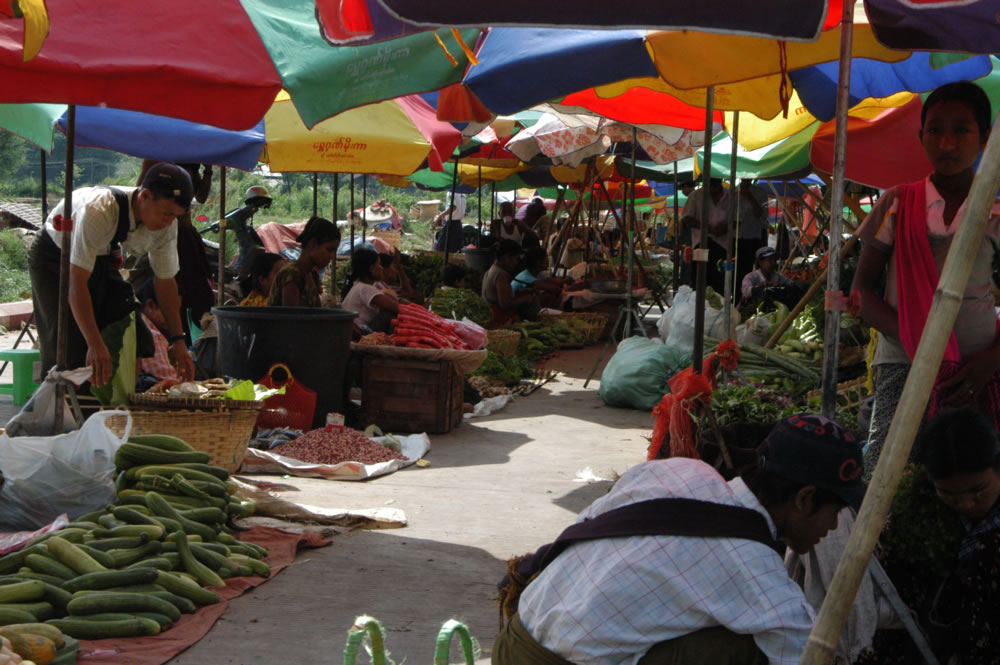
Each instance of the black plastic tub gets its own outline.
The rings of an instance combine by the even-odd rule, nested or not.
[[[345,368],[349,354],[353,323],[356,313],[344,310],[296,307],[248,307],[229,306],[213,308],[218,327],[221,370],[224,376],[260,381],[274,363],[285,363],[300,384],[318,393],[313,423],[314,428],[323,425],[328,412],[343,412],[342,394]]]

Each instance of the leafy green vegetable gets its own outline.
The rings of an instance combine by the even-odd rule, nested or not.
[[[718,387],[712,394],[711,410],[717,424],[722,427],[737,423],[771,423],[801,411],[785,391],[775,389],[752,383],[743,384],[734,383]],[[707,427],[711,426],[707,423],[701,423]]]
[[[265,399],[274,395],[285,394],[285,386],[276,389],[257,384],[250,380],[245,380],[237,383],[220,397],[220,399],[226,399],[246,401],[260,401]]]
[[[534,373],[529,359],[519,354],[504,357],[492,351],[488,351],[486,359],[470,376],[482,376],[507,383],[514,383],[526,378],[530,378]]]
[[[104,386],[91,386],[91,393],[104,405],[116,405],[127,404],[129,394],[135,391],[136,373],[136,335],[135,312],[102,329],[102,338],[111,356],[112,362],[112,380]]]
[[[483,327],[492,323],[492,311],[488,304],[475,292],[469,289],[453,289],[443,290],[439,288],[435,290],[430,303],[431,310],[436,314],[445,318],[461,320],[464,316]]]

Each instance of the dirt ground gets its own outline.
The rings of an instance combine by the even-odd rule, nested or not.
[[[347,632],[358,615],[368,614],[380,619],[387,631],[387,645],[396,663],[431,664],[439,627],[451,617],[466,623],[483,650],[477,663],[487,663],[497,628],[495,588],[509,557],[531,551],[556,537],[586,505],[608,490],[611,480],[585,482],[577,479],[588,466],[592,477],[612,479],[643,459],[652,423],[649,413],[605,407],[597,393],[597,380],[582,386],[602,347],[562,352],[546,366],[560,374],[529,397],[521,397],[493,416],[468,420],[447,435],[432,435],[427,469],[414,467],[367,482],[334,481],[261,476],[291,486],[281,495],[299,503],[335,508],[398,508],[405,512],[409,525],[393,530],[361,530],[335,536],[330,547],[302,551],[294,563],[275,578],[232,602],[229,610],[204,639],[169,662],[174,665],[262,665],[269,662],[313,664],[341,662]],[[16,413],[9,396],[0,396],[0,419]],[[462,662],[456,640],[451,662]],[[0,348],[14,343],[4,335]]]

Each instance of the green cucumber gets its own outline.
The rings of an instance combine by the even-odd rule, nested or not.
[[[42,600],[35,602],[26,602],[18,603],[0,604],[0,611],[5,610],[24,611],[34,616],[36,621],[42,622],[55,616],[55,609],[51,603]]]
[[[116,587],[140,584],[155,584],[158,577],[157,570],[150,568],[131,568],[123,570],[93,573],[82,575],[67,583],[62,587],[70,593],[82,590],[98,590]]]
[[[16,577],[23,581],[28,580],[33,580],[42,582],[52,586],[61,587],[66,581],[64,579],[49,575],[34,572],[34,571],[26,567],[16,573]]]
[[[267,563],[251,557],[241,555],[235,552],[230,555],[229,560],[235,560],[242,564],[250,567],[256,575],[266,578],[270,576],[271,572],[271,568]]]
[[[80,574],[105,571],[108,570],[85,552],[75,545],[56,536],[45,541],[49,552],[58,560]]]
[[[125,549],[114,549],[107,552],[115,562],[115,568],[122,568],[146,558],[154,556],[160,553],[162,548],[160,541],[152,540],[138,547]]]
[[[155,464],[163,465],[187,462],[207,463],[210,459],[210,454],[199,451],[171,451],[136,443],[128,442],[119,447],[115,457],[116,464],[120,466],[128,466],[140,464],[145,465]]]
[[[134,435],[129,437],[129,442],[175,452],[191,452],[196,450],[180,438],[164,434],[150,434],[148,435]]]
[[[217,571],[223,568],[227,567],[226,556],[206,548],[200,547],[198,543],[190,543],[189,547],[192,553],[198,561],[207,566],[213,571]]]
[[[231,475],[227,470],[217,466],[201,463],[182,463],[176,466],[204,473],[222,481],[227,481]],[[190,478],[192,476],[186,476]]]
[[[116,518],[125,522],[131,525],[153,525],[164,526],[158,521],[149,515],[147,510],[145,513],[137,510],[137,506],[122,505],[114,507],[114,514]]]
[[[42,599],[45,593],[45,587],[42,582],[35,580],[27,580],[14,584],[0,586],[0,604],[21,603],[38,601]]]
[[[59,628],[64,634],[77,639],[98,640],[102,639],[157,635],[160,630],[159,624],[151,619],[135,616],[132,618],[113,621],[89,620],[83,617],[70,617],[63,619],[53,619],[45,622]]]
[[[168,591],[176,595],[189,599],[199,605],[206,605],[218,603],[219,599],[218,595],[209,589],[203,588],[196,582],[171,572],[159,571],[157,582]]]
[[[98,520],[98,524],[102,527],[109,530],[117,526],[126,524],[116,519],[114,515],[109,513],[101,516]]]
[[[188,519],[184,517],[161,496],[155,492],[147,492],[146,497],[147,505],[154,514],[168,517],[177,521],[185,533],[195,535],[200,535],[204,541],[214,541],[216,533],[214,529],[208,526]]]
[[[174,568],[169,560],[161,556],[154,557],[146,558],[129,565],[124,568],[125,570],[142,567],[168,571]]]
[[[0,626],[4,625],[24,623],[35,623],[36,619],[33,614],[21,609],[7,609],[11,606],[4,606],[0,605]]]
[[[151,540],[158,540],[164,536],[164,527],[160,524],[127,524],[127,525],[116,527],[110,530],[110,537],[141,537],[143,533]]]
[[[89,548],[107,552],[112,549],[126,549],[141,546],[150,540],[148,534],[142,534],[137,536],[123,536],[112,538],[108,538],[91,541],[85,544]]]
[[[208,507],[204,508],[181,511],[181,515],[187,519],[211,525],[224,523],[227,519],[226,513],[221,509],[214,507]]]
[[[168,617],[161,614],[149,612],[121,613],[113,613],[109,612],[89,615],[85,618],[89,621],[98,622],[125,621],[136,618],[143,618],[152,620],[157,622],[161,630],[167,628],[174,623]]]
[[[104,551],[92,547],[88,544],[83,544],[81,543],[76,546],[89,555],[100,564],[106,568],[114,568],[114,560]]]
[[[29,554],[25,559],[25,564],[35,572],[60,578],[64,580],[69,580],[74,578],[78,575],[75,571],[50,557],[38,554]]]
[[[178,552],[183,563],[185,571],[195,576],[202,585],[206,587],[220,587],[225,586],[225,582],[221,579],[215,571],[200,561],[193,553],[184,530],[176,532],[176,540]]]
[[[215,475],[200,468],[193,468],[187,464],[175,464],[173,465],[150,465],[137,468],[131,478],[135,480],[139,480],[147,476],[156,475],[169,479],[176,473],[181,475],[189,480],[199,480],[205,482],[212,482],[225,488],[225,481]],[[131,469],[128,473],[132,473]]]
[[[75,596],[67,606],[70,616],[83,616],[107,612],[154,612],[166,615],[175,621],[180,618],[180,612],[173,604],[147,593],[105,592],[97,594],[87,594]]]

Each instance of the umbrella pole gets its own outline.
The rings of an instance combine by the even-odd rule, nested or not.
[[[46,160],[47,158],[45,150],[40,150],[40,175],[42,216],[43,222],[47,218],[48,214],[47,189],[47,183]]]
[[[831,214],[829,228],[829,264],[827,276],[827,291],[840,293],[841,258],[840,253],[842,231],[847,131],[847,116],[850,105],[849,93],[851,66],[854,2],[848,1],[843,3],[840,62],[839,70],[833,182],[831,197]],[[833,420],[837,408],[836,395],[839,360],[839,338],[841,313],[839,309],[827,309],[825,321],[824,343],[825,347],[823,368],[821,414]]]
[[[226,182],[227,168],[223,165],[220,169],[220,177],[219,181],[220,189],[219,199],[220,203],[219,220],[218,274],[218,283],[217,306],[223,306],[225,298],[225,277],[226,255],[226,220],[225,216],[226,200]]]
[[[478,226],[476,247],[479,248],[481,244],[483,222],[482,211],[482,168],[480,164],[478,167],[478,183],[477,198]]]
[[[679,287],[680,269],[680,253],[681,227],[679,217],[679,204],[678,171],[676,160],[673,164],[673,184],[674,188],[673,207],[673,229],[674,233],[673,270],[673,292],[675,295]]]
[[[623,339],[631,336],[632,329],[631,322],[634,317],[637,328],[644,331],[641,320],[633,310],[633,272],[635,251],[634,232],[636,223],[635,212],[635,203],[636,181],[635,171],[636,159],[637,129],[633,125],[632,132],[632,146],[630,182],[631,197],[627,214],[623,204],[623,216],[626,220],[625,233],[622,238],[627,238],[628,243],[626,297],[625,301],[626,313],[626,324]]]
[[[367,193],[368,175],[367,173],[363,174],[362,209],[362,243],[366,242],[367,228]]]
[[[736,111],[734,116],[732,140],[729,199],[727,233],[726,258],[724,265],[724,322],[727,337],[732,329],[731,322],[735,285],[734,281],[735,275],[734,239],[733,226],[736,220],[739,200],[739,193],[737,189],[736,176],[738,136],[740,112]]]
[[[449,211],[442,234],[443,234],[444,252],[444,265],[448,266],[450,243],[449,233],[451,218],[453,211]],[[457,210],[456,199],[459,165],[458,158],[455,158],[451,196],[451,206],[455,206]]]
[[[351,173],[350,192],[350,208],[348,216],[351,232],[350,257],[353,262],[353,260],[355,241],[355,223],[354,219],[355,201],[354,188],[355,190],[355,174]]]
[[[881,454],[842,558],[837,568],[800,662],[806,665],[829,664],[861,581],[865,574],[918,430],[961,304],[973,263],[982,243],[992,204],[1000,184],[1000,120],[994,126],[966,203],[966,208],[950,247],[919,344]]]
[[[706,93],[706,114],[703,180],[701,208],[700,241],[702,248],[693,251],[696,268],[696,295],[695,328],[692,357],[694,372],[701,373],[704,345],[705,294],[707,278],[708,246],[709,241],[708,232],[711,200],[710,196],[714,91],[714,86],[709,86]]]
[[[318,216],[318,173],[314,171],[313,176],[313,217]]]
[[[491,204],[490,219],[491,221],[496,218],[495,214],[496,196],[496,184],[495,180],[492,184],[491,193]]]
[[[332,196],[333,200],[332,213],[332,219],[336,225],[338,219],[339,187],[339,173],[333,173],[332,190]]]
[[[67,369],[69,318],[71,314],[69,306],[70,249],[72,245],[71,228],[73,221],[73,208],[72,203],[75,148],[75,130],[76,104],[70,104],[67,109],[67,136],[65,164],[64,218],[70,222],[64,226],[61,235],[61,246],[58,301],[56,367],[60,370]],[[67,382],[56,381],[56,398],[54,409],[53,435],[63,433],[65,400],[68,393],[72,388]]]

